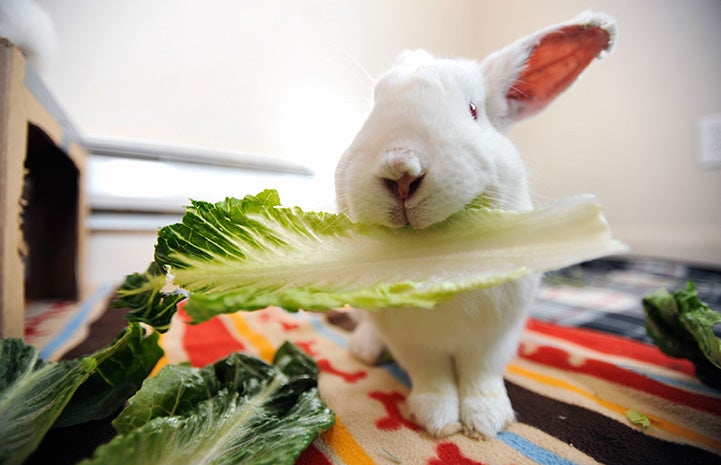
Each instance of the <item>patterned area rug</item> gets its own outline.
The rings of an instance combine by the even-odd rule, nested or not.
[[[41,357],[46,360],[58,360],[71,349],[87,339],[90,325],[100,317],[106,311],[114,286],[108,285],[103,285],[92,291],[84,301],[80,302],[59,300],[47,301],[32,301],[27,304],[25,312],[25,342],[39,349]]]
[[[507,388],[519,421],[493,440],[473,440],[461,434],[436,440],[419,429],[409,416],[405,401],[411,387],[405,373],[393,362],[370,368],[352,357],[347,350],[348,330],[321,313],[289,313],[276,308],[220,316],[199,325],[185,325],[182,312],[177,314],[170,331],[160,338],[167,355],[158,364],[186,362],[201,366],[240,350],[270,361],[276,348],[289,339],[314,358],[320,369],[319,384],[322,397],[337,413],[338,423],[314,442],[299,459],[298,464],[423,464],[487,464],[721,464],[721,393],[697,381],[691,363],[667,357],[646,341],[640,297],[660,287],[679,290],[688,278],[696,281],[700,296],[718,311],[721,300],[721,274],[715,271],[638,261],[603,260],[548,275],[516,357],[506,371]],[[45,319],[28,311],[28,341],[39,341],[45,357],[58,358],[75,340],[85,340],[64,356],[69,357],[87,353],[109,341],[123,327],[122,311],[112,310],[103,313],[112,290],[112,286],[97,291],[84,304],[46,306]],[[83,436],[74,457],[85,456],[114,433],[108,421],[81,432],[55,431],[44,443],[32,463],[76,463],[57,459],[70,453],[72,437]],[[633,409],[651,422],[646,427],[633,423],[627,413]],[[87,326],[102,313],[89,331]],[[56,329],[49,329],[51,319]]]
[[[298,464],[532,464],[605,464],[718,463],[721,455],[721,429],[721,395],[695,380],[691,364],[664,356],[654,347],[628,339],[582,329],[566,328],[532,319],[528,324],[517,358],[507,367],[507,386],[519,421],[495,439],[487,441],[471,439],[460,434],[438,440],[427,435],[411,421],[405,403],[410,381],[394,362],[371,368],[353,358],[347,350],[348,332],[317,314],[300,312],[295,315],[273,307],[260,311],[220,316],[199,325],[185,325],[182,312],[177,314],[170,331],[160,338],[168,356],[161,363],[189,362],[195,366],[204,366],[234,351],[244,351],[269,361],[279,344],[289,339],[313,357],[320,368],[319,386],[323,398],[337,412],[337,424],[310,447],[299,460]],[[639,411],[651,421],[648,427],[634,425],[626,415],[629,410]]]

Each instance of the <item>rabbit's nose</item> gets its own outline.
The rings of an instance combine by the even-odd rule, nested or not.
[[[390,192],[404,204],[419,188],[425,174],[419,158],[413,150],[403,147],[395,147],[386,151],[383,158],[383,167],[378,174],[378,177],[382,179]]]
[[[395,180],[391,179],[385,179],[386,185],[391,192],[398,197],[401,202],[404,202],[414,195],[419,187],[424,177],[425,173],[422,173],[418,175],[412,175],[408,173],[404,173],[400,178]]]

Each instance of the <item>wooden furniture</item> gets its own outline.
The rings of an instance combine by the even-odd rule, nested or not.
[[[82,275],[86,209],[83,180],[86,152],[77,133],[18,48],[5,39],[0,38],[0,222],[0,337],[24,337],[24,311],[27,300],[79,300],[83,298]]]

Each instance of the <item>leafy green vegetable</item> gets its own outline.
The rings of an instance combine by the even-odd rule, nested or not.
[[[293,464],[300,453],[323,431],[334,424],[334,413],[321,402],[316,386],[318,366],[294,345],[286,343],[278,351],[272,365],[243,354],[233,354],[225,359],[201,369],[180,365],[167,365],[154,377],[147,380],[114,423],[120,434],[109,443],[97,449],[93,458],[81,463],[85,465],[100,464],[207,464]]]
[[[46,362],[39,358],[39,352],[19,339],[0,340],[0,440],[0,464],[20,464],[34,451],[46,433],[63,413],[67,425],[112,414],[131,395],[125,390],[121,393],[116,390],[116,386],[134,382],[139,383],[150,371],[162,352],[155,342],[158,336],[145,340],[143,329],[132,323],[113,344],[85,358],[61,361],[56,363]],[[84,388],[84,384],[97,376],[103,379],[103,383],[94,380],[93,395],[92,399],[82,399],[92,391]],[[91,407],[89,401],[107,396],[119,396],[110,402]],[[134,356],[141,353],[141,357]]]
[[[2,366],[0,396],[0,463],[8,465],[20,464],[33,452],[77,389],[92,373],[95,368],[95,363],[91,358],[53,363],[46,363],[39,359],[39,351],[26,345],[19,339],[7,339],[0,341],[0,362]]]
[[[145,379],[151,372],[163,354],[163,349],[158,345],[159,333],[153,332],[147,335],[140,325],[132,322],[114,341],[91,356],[98,363],[97,368],[91,377],[80,386],[56,422],[52,427],[64,427],[104,418],[118,411],[132,395],[136,393]]]
[[[644,297],[642,303],[647,317],[646,324],[647,333],[663,352],[673,357],[690,359],[695,365],[698,378],[711,385],[721,386],[721,340],[714,334],[713,327],[721,322],[721,315],[699,299],[693,282],[688,282],[685,289],[671,293],[666,290],[661,289]]]
[[[351,222],[345,215],[320,212],[305,212],[298,208],[281,208],[277,191],[267,190],[257,195],[215,203],[193,201],[181,222],[159,230],[154,260],[147,272],[127,276],[116,305],[131,307],[133,319],[148,322],[159,330],[166,330],[178,300],[190,295],[185,309],[195,322],[203,321],[219,313],[258,309],[274,305],[290,310],[323,310],[347,305],[366,309],[412,306],[431,308],[463,291],[494,286],[534,272],[542,272],[625,250],[623,245],[612,239],[598,202],[590,195],[567,198],[547,207],[527,212],[498,211],[473,204],[444,222],[422,230],[407,228],[395,229]]]
[[[625,412],[625,414],[628,420],[632,423],[643,428],[647,428],[652,424],[648,417],[644,414],[634,409],[630,409]]]
[[[185,294],[178,292],[165,292],[165,272],[155,260],[150,265],[145,273],[136,273],[128,275],[118,291],[123,297],[112,302],[115,307],[126,307],[134,309],[129,318],[132,321],[147,323],[157,330],[163,332],[167,330],[171,319],[176,310],[177,304],[185,298]]]

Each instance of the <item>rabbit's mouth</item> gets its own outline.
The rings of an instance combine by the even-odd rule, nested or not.
[[[414,195],[404,201],[396,198],[394,204],[389,210],[387,226],[392,227],[410,227],[416,229],[423,229],[441,221],[446,218],[433,218],[433,216],[428,208],[428,199],[419,195]]]
[[[422,229],[430,225],[430,222],[421,220],[417,213],[417,209],[409,209],[403,206],[398,207],[393,209],[389,216],[389,222],[388,226],[393,227],[404,227],[409,226],[415,229]]]

